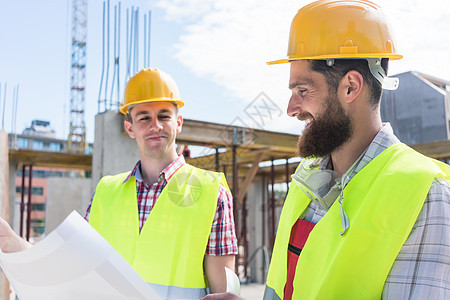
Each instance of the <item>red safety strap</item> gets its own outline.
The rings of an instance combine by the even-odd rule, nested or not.
[[[290,238],[288,249],[287,264],[287,279],[284,292],[284,300],[291,300],[293,292],[293,282],[296,268],[298,260],[300,253],[303,248],[310,233],[314,227],[315,223],[310,222],[300,219],[299,218],[292,228]]]

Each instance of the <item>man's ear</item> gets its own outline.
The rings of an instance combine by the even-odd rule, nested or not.
[[[181,133],[182,129],[183,122],[183,118],[182,115],[178,115],[177,118],[177,134]]]
[[[125,131],[129,134],[127,135],[131,136],[129,137],[134,139],[135,137],[132,124],[130,121],[126,120],[124,120],[124,125]]]
[[[351,104],[361,93],[364,85],[364,81],[363,77],[359,72],[355,70],[351,70],[345,74],[340,83],[338,91],[340,99],[342,99],[344,103]]]

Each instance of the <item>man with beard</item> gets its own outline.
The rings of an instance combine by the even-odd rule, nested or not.
[[[93,198],[87,212],[86,219],[119,253],[163,299],[198,299],[207,294],[208,288],[211,293],[226,292],[226,267],[233,270],[237,247],[232,210],[232,197],[223,174],[200,169],[186,163],[183,156],[177,154],[175,140],[182,128],[183,119],[178,110],[184,105],[175,82],[169,75],[157,69],[148,68],[139,72],[128,81],[125,90],[124,102],[119,110],[125,115],[124,126],[127,133],[137,143],[140,159],[131,171],[111,176],[104,176],[98,184]],[[31,246],[17,235],[5,221],[0,218],[0,249],[5,252],[15,252],[23,250]]]
[[[323,0],[314,2],[300,9],[292,22],[287,58],[269,63],[290,63],[290,88],[292,93],[287,110],[288,115],[305,122],[306,126],[298,142],[299,155],[304,158],[297,169],[281,214],[266,284],[265,299],[449,299],[450,295],[450,166],[423,156],[400,142],[395,136],[390,125],[381,121],[379,106],[383,87],[395,88],[398,82],[386,77],[388,61],[402,58],[396,53],[390,29],[380,8],[375,4],[365,0],[351,0],[347,1]],[[223,299],[238,298],[230,293],[222,295]],[[204,299],[220,299],[218,295]]]

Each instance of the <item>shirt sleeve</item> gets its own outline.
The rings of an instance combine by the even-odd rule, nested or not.
[[[95,194],[94,194],[91,199],[90,201],[87,209],[86,212],[84,219],[87,221],[89,221],[90,212],[92,204],[93,199]]]
[[[436,179],[432,184],[422,209],[405,244],[402,247],[392,267],[388,276],[383,290],[382,299],[408,299],[412,300],[435,299],[450,299],[450,274],[449,270],[450,262],[450,188],[448,182],[443,179]]]
[[[218,203],[206,251],[207,255],[219,256],[226,255],[234,255],[238,254],[237,243],[233,213],[233,201],[231,193],[220,183],[217,203]]]

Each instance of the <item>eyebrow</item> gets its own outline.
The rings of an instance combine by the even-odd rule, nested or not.
[[[142,115],[150,114],[149,113],[149,111],[145,110],[141,111],[140,111],[136,113],[136,117]],[[162,109],[156,114],[166,113],[170,113],[171,111],[168,109]]]
[[[299,81],[289,84],[289,89],[291,90],[300,85],[310,85],[310,83],[308,82],[302,82]]]

